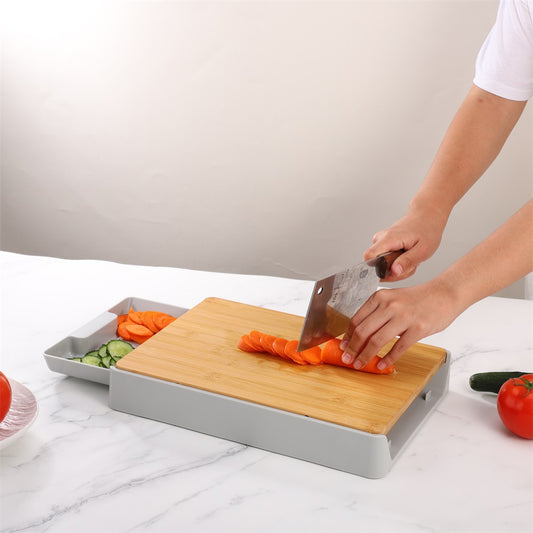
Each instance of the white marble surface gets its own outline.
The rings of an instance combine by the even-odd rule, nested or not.
[[[111,410],[108,406],[108,387],[50,372],[45,363],[43,351],[123,298],[131,295],[189,308],[208,296],[216,296],[297,314],[304,315],[312,286],[311,282],[263,277],[208,273],[175,269],[131,266],[95,261],[70,261],[1,252],[1,371],[28,387],[38,399],[39,413],[36,421],[20,439],[0,452],[0,528],[1,532],[30,531],[77,532],[168,531],[313,531],[448,532],[531,531],[533,520],[533,442],[512,436],[500,423],[495,406],[495,396],[471,392],[467,378],[474,372],[493,370],[533,370],[533,301],[487,298],[466,311],[447,330],[424,341],[452,351],[450,393],[416,435],[384,479],[371,480]]]

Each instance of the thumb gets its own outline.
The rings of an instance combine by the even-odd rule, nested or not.
[[[400,255],[393,263],[391,267],[391,274],[385,279],[388,281],[397,281],[405,279],[411,276],[415,273],[417,268],[423,259],[419,257],[417,253],[416,246]]]

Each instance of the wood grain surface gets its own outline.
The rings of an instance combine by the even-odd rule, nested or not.
[[[376,434],[386,434],[445,361],[446,353],[444,349],[420,343],[410,348],[395,365],[396,373],[389,375],[375,375],[330,365],[304,366],[267,354],[244,353],[236,347],[240,336],[253,330],[295,340],[299,338],[303,323],[302,317],[217,298],[207,298],[119,361],[117,367],[124,370],[263,405]]]

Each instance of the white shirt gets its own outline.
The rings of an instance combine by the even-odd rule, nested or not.
[[[533,96],[533,0],[500,0],[496,21],[482,46],[477,58],[474,82],[477,86],[489,92],[510,100],[523,101],[527,100]]]

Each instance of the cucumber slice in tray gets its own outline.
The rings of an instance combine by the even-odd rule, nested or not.
[[[118,339],[114,339],[102,345],[96,350],[89,351],[82,357],[76,357],[69,359],[72,361],[76,361],[91,365],[108,369],[112,366],[116,366],[116,362],[134,349],[134,347],[128,342]]]

